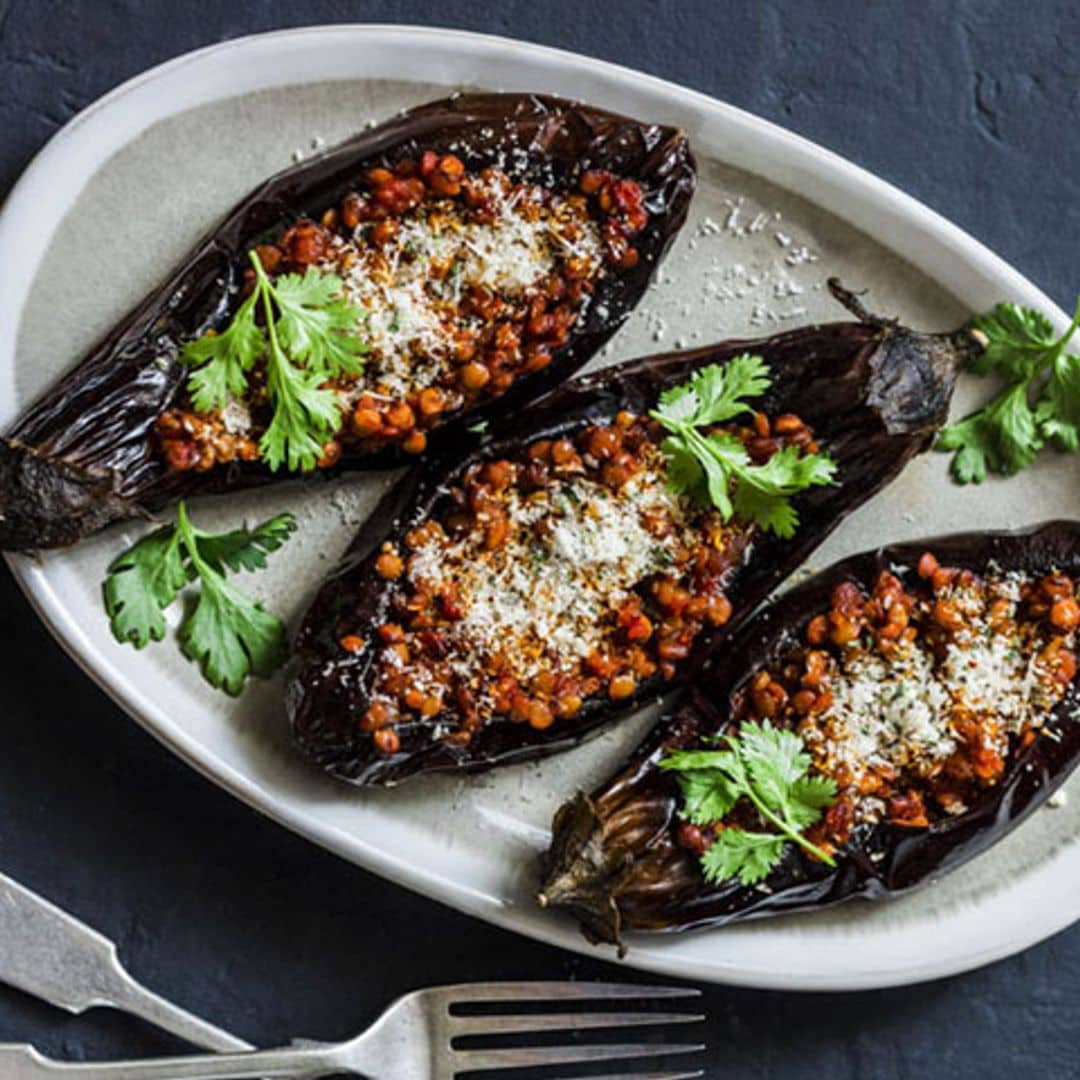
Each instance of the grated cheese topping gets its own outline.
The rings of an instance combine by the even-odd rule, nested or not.
[[[338,239],[323,267],[343,276],[345,297],[367,314],[361,331],[370,348],[363,377],[365,389],[402,398],[410,391],[434,385],[451,366],[459,335],[483,330],[482,321],[459,310],[468,289],[479,286],[510,300],[525,298],[572,257],[585,278],[596,276],[603,264],[601,233],[583,205],[567,200],[554,199],[541,187],[521,185],[508,189],[498,176],[478,182],[492,212],[480,221],[458,202],[446,201],[423,205],[405,215],[396,234],[380,246],[370,240],[374,222],[359,224],[351,241]]]
[[[885,763],[898,768],[913,767],[926,760],[936,761],[955,752],[956,742],[950,730],[951,699],[947,690],[934,676],[931,657],[921,648],[911,644],[888,659],[875,655],[860,653],[844,663],[841,674],[830,683],[834,700],[828,716],[838,722],[837,743],[842,757],[850,764],[879,766]]]
[[[451,630],[457,674],[467,678],[475,672],[478,658],[488,659],[502,653],[513,676],[526,680],[547,664],[566,669],[598,649],[614,625],[614,612],[640,581],[671,566],[699,511],[669,489],[660,471],[650,468],[637,473],[617,493],[585,476],[557,482],[529,495],[514,489],[506,501],[511,533],[497,550],[484,551],[483,538],[474,531],[449,546],[434,541],[413,552],[406,572],[413,585],[422,582],[435,589],[444,582],[454,582],[466,610]],[[667,535],[656,537],[648,526],[660,516],[675,525]]]
[[[903,771],[923,779],[935,777],[964,744],[957,725],[978,721],[990,747],[1005,758],[1011,737],[1042,726],[1061,696],[1061,690],[1040,667],[1039,654],[1047,639],[1017,619],[1022,587],[1029,579],[1015,574],[984,581],[985,596],[956,588],[943,595],[965,618],[965,627],[935,649],[922,638],[900,644],[886,654],[856,646],[844,651],[827,683],[833,700],[816,723],[802,733],[820,769],[830,774],[845,768],[856,788],[860,777],[871,771]],[[864,798],[857,807],[858,820],[878,821],[885,806],[876,798]],[[991,627],[987,613],[994,600],[1006,604]],[[949,807],[951,813],[962,812],[966,808],[960,802]]]

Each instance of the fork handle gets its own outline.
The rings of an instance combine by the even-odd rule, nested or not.
[[[336,1073],[355,1071],[339,1061],[333,1044],[316,1044],[259,1051],[108,1062],[62,1062],[47,1058],[28,1044],[0,1044],[0,1075],[11,1080],[75,1080],[83,1077],[94,1080],[241,1080],[245,1078],[271,1078],[288,1077],[294,1080],[314,1080]]]

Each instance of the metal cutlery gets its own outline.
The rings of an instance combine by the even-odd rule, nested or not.
[[[699,996],[693,989],[579,982],[473,984],[424,990],[401,997],[363,1034],[341,1045],[299,1041],[283,1049],[125,1062],[61,1062],[46,1058],[29,1045],[0,1045],[0,1075],[5,1080],[45,1080],[86,1076],[102,1080],[185,1080],[192,1078],[289,1077],[304,1080],[344,1071],[385,1080],[445,1080],[465,1070],[510,1070],[542,1065],[609,1062],[693,1052],[701,1046],[658,1043],[577,1043],[526,1047],[466,1048],[455,1044],[468,1037],[563,1033],[695,1022],[705,1018],[699,1015],[630,1009],[616,1012],[583,1011],[584,1003],[651,1001]],[[122,967],[115,945],[101,934],[7,876],[0,874],[0,980],[75,1014],[100,1006],[116,1008],[140,1017],[194,1045],[217,1051],[251,1051],[251,1045],[163,998],[142,985]],[[592,1080],[689,1080],[701,1071],[626,1073]],[[576,1011],[506,1013],[505,1006],[523,1003],[571,1004]],[[500,1015],[457,1015],[456,1007],[502,1005]]]
[[[46,1080],[88,1078],[98,1080],[241,1080],[245,1078],[293,1077],[307,1080],[344,1072],[380,1080],[448,1080],[465,1071],[490,1071],[507,1077],[515,1070],[541,1066],[612,1062],[696,1052],[704,1048],[698,1044],[642,1043],[585,1043],[567,1040],[557,1045],[462,1047],[457,1044],[466,1037],[522,1035],[687,1023],[704,1020],[702,1015],[630,1009],[603,1013],[582,1010],[583,1003],[671,1000],[699,995],[694,989],[583,982],[506,982],[467,984],[416,991],[399,998],[362,1034],[342,1043],[298,1042],[289,1047],[254,1052],[110,1062],[60,1062],[47,1059],[28,1045],[0,1045],[0,1074],[7,1080]],[[519,1005],[525,1003],[573,1005],[573,1011],[461,1015],[459,1006]],[[701,1072],[672,1072],[616,1075],[623,1080],[686,1080]]]
[[[251,1049],[251,1045],[150,991],[131,976],[120,963],[115,945],[106,937],[7,876],[0,873],[0,980],[76,1015],[96,1006],[112,1007],[142,1018],[193,1045],[216,1051]]]

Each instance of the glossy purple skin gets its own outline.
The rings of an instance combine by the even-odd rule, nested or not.
[[[361,530],[344,563],[324,586],[305,618],[297,643],[299,670],[288,689],[288,709],[298,746],[327,771],[351,783],[389,785],[429,771],[476,771],[563,751],[690,677],[697,666],[854,509],[896,476],[911,457],[928,447],[946,414],[957,372],[979,349],[967,331],[941,335],[921,334],[868,315],[851,295],[835,285],[836,296],[862,317],[861,321],[810,326],[766,339],[723,342],[698,349],[635,360],[576,379],[528,409],[493,424],[485,438],[435,454],[390,491]],[[376,750],[371,735],[359,730],[376,672],[375,649],[351,656],[338,645],[343,626],[366,641],[375,641],[378,626],[389,620],[394,585],[377,575],[373,562],[383,541],[401,545],[408,531],[445,505],[446,491],[479,459],[512,455],[534,440],[569,435],[589,422],[610,421],[621,408],[644,416],[663,390],[683,382],[699,368],[746,352],[760,354],[770,366],[774,386],[759,406],[771,415],[797,411],[838,465],[837,484],[804,492],[795,498],[802,523],[793,540],[755,536],[751,558],[734,574],[726,591],[735,611],[728,626],[701,635],[676,684],[644,679],[633,696],[617,705],[604,698],[588,699],[575,717],[539,731],[500,715],[489,718],[464,748],[442,740],[437,720],[416,719],[396,726],[402,748],[390,756]]]
[[[263,464],[233,464],[203,473],[170,471],[152,444],[153,423],[176,399],[187,373],[176,357],[183,343],[226,324],[236,306],[250,247],[276,237],[299,217],[319,216],[360,183],[368,169],[431,151],[456,153],[471,170],[501,163],[510,148],[527,148],[527,165],[508,159],[505,167],[517,177],[558,185],[573,183],[579,169],[607,169],[642,185],[651,217],[634,242],[641,259],[630,271],[609,267],[565,345],[542,372],[521,376],[503,398],[486,400],[449,418],[429,436],[433,447],[459,439],[468,425],[514,408],[556,386],[588,361],[623,323],[645,291],[665,251],[684,223],[696,180],[695,164],[684,133],[554,97],[523,94],[460,95],[414,108],[268,180],[244,199],[181,263],[177,270],[20,418],[0,442],[0,550],[27,550],[66,546],[119,519],[141,516],[183,496],[228,491],[291,477],[288,472],[271,473]],[[338,469],[387,468],[402,457],[396,448],[374,453],[346,452]]]
[[[702,738],[726,727],[754,672],[775,663],[798,642],[808,620],[828,607],[834,585],[851,580],[869,589],[882,568],[914,579],[921,554],[930,550],[942,563],[982,572],[991,566],[1041,575],[1053,569],[1080,578],[1080,522],[1057,521],[1021,532],[965,533],[891,546],[847,558],[791,591],[756,615],[727,647],[716,652],[673,720],[656,728],[623,768],[589,795],[579,794],[557,811],[540,894],[543,905],[564,908],[578,918],[586,935],[594,941],[621,944],[622,931],[677,931],[830,906],[856,897],[877,900],[902,894],[972,859],[1020,824],[1063,783],[1080,761],[1080,739],[1075,686],[1055,710],[1045,733],[1009,761],[1002,782],[985,792],[966,812],[919,830],[884,824],[857,828],[832,869],[790,845],[782,863],[766,880],[767,890],[731,882],[710,886],[701,875],[698,858],[677,843],[679,796],[676,779],[656,766],[670,751],[699,745]]]

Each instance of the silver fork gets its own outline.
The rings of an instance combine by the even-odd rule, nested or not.
[[[262,1051],[113,1062],[59,1062],[45,1058],[28,1045],[0,1045],[0,1075],[6,1080],[54,1080],[58,1077],[103,1080],[240,1080],[244,1078],[291,1077],[308,1080],[343,1072],[379,1080],[450,1080],[460,1072],[512,1070],[543,1066],[622,1061],[701,1051],[703,1045],[655,1043],[571,1044],[525,1047],[461,1048],[453,1044],[464,1037],[516,1035],[700,1022],[704,1015],[647,1011],[531,1013],[461,1016],[453,1011],[458,1005],[539,1002],[566,1003],[670,999],[699,996],[697,989],[582,982],[506,982],[467,984],[416,991],[399,998],[363,1034],[341,1043],[296,1042],[290,1047]],[[685,1080],[702,1075],[700,1071],[670,1073],[619,1074],[607,1080]]]

